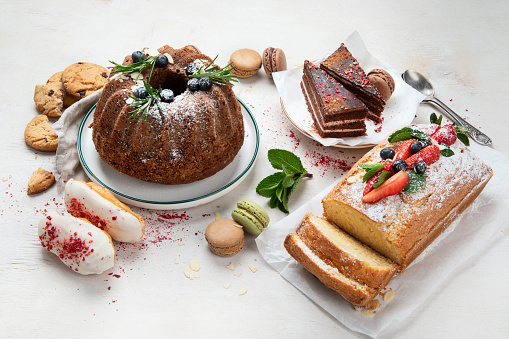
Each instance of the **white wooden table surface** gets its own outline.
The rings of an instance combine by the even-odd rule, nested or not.
[[[53,171],[55,155],[36,152],[25,144],[22,134],[26,125],[37,113],[32,99],[35,85],[42,84],[54,73],[77,61],[86,61],[108,66],[108,60],[121,61],[124,56],[141,47],[157,48],[165,44],[178,47],[193,43],[211,57],[219,53],[218,62],[225,65],[233,50],[249,47],[260,52],[270,46],[282,48],[287,56],[289,66],[322,57],[335,48],[355,30],[360,33],[369,51],[382,61],[402,71],[409,68],[419,71],[431,78],[439,98],[494,139],[493,148],[507,154],[509,117],[506,107],[509,73],[507,65],[509,2],[491,1],[481,5],[476,1],[321,1],[314,4],[308,1],[118,1],[1,1],[0,8],[0,73],[3,77],[0,94],[1,131],[2,139],[0,170],[0,337],[44,338],[95,337],[284,337],[365,338],[362,334],[351,331],[317,306],[285,280],[263,260],[252,237],[247,237],[245,250],[233,258],[221,258],[210,253],[204,238],[204,230],[216,211],[227,217],[239,199],[248,198],[266,207],[267,200],[255,193],[256,184],[272,171],[266,157],[267,150],[276,147],[294,151],[315,176],[310,180],[301,183],[290,199],[290,210],[294,210],[323,188],[339,178],[365,151],[322,147],[296,130],[284,116],[275,87],[262,70],[255,76],[236,85],[234,93],[251,108],[260,128],[261,140],[260,154],[254,169],[246,180],[230,194],[200,207],[172,211],[138,210],[147,220],[147,234],[140,245],[117,245],[117,260],[113,269],[99,276],[81,276],[70,271],[54,256],[41,247],[37,237],[37,223],[47,209],[62,208],[62,197],[54,187],[37,196],[26,196],[26,185],[31,173],[39,167]],[[502,236],[460,268],[405,320],[381,334],[381,338],[509,338],[509,264],[509,238]],[[194,258],[201,261],[201,278],[189,281],[184,275],[184,269]],[[424,121],[435,108],[422,104],[416,113],[416,121]],[[276,210],[268,210],[273,223],[285,215]],[[235,272],[225,268],[231,262],[235,263]],[[247,294],[239,296],[240,288],[247,288]],[[259,270],[254,274],[248,266],[256,266]],[[81,170],[76,178],[87,179]]]

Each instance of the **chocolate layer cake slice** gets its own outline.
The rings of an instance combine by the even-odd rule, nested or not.
[[[365,105],[350,92],[332,77],[315,65],[306,60],[304,64],[304,69],[301,87],[305,97],[307,105],[313,119],[316,128],[320,136],[324,138],[331,137],[335,138],[361,136],[365,134],[366,130],[365,121],[368,111]]]
[[[381,114],[385,106],[385,102],[376,88],[369,80],[366,74],[358,62],[343,43],[337,50],[321,63],[320,67],[342,84],[366,105],[369,109],[368,118],[376,122],[381,122]]]

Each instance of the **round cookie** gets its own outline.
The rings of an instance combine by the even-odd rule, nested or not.
[[[218,219],[207,226],[205,233],[205,237],[212,252],[221,256],[232,256],[238,253],[243,247],[245,243],[244,231],[243,231],[242,227],[230,219]]]
[[[264,50],[262,60],[263,65],[265,72],[270,79],[272,79],[272,73],[275,72],[283,71],[287,69],[287,63],[285,54],[282,49],[277,48],[269,47]]]
[[[62,77],[62,81],[65,89],[68,94],[77,99],[83,98],[100,89],[108,82],[109,72],[106,68],[96,64],[85,62],[78,62],[67,67],[63,72]]]
[[[251,234],[258,235],[267,227],[270,221],[269,217],[265,210],[261,207],[255,203],[249,200],[245,199],[237,202],[237,207],[232,212],[232,218],[240,224],[242,225],[245,231]]]
[[[63,98],[64,96],[63,91],[56,90],[47,85],[36,85],[33,99],[36,105],[37,110],[47,116],[52,117],[59,117],[62,115],[63,103]]]
[[[60,90],[63,94],[63,107],[65,108],[70,106],[79,100],[79,99],[73,97],[66,92],[62,81],[62,77],[63,71],[60,71],[51,76],[46,83],[46,87],[47,86],[55,90]]]
[[[52,173],[41,168],[38,168],[31,176],[28,182],[27,195],[39,193],[44,191],[50,187],[55,183],[55,177]]]
[[[372,69],[367,75],[369,80],[377,89],[380,93],[383,99],[387,102],[390,98],[395,88],[395,82],[391,75],[386,71],[382,69]]]
[[[252,76],[256,74],[262,65],[262,61],[261,57],[259,53],[251,49],[240,49],[231,54],[229,63],[231,63],[234,68],[230,72],[240,78],[247,78]]]
[[[40,151],[48,151],[46,152],[56,151],[58,144],[58,137],[52,128],[49,123],[48,117],[45,115],[38,115],[31,120],[27,125],[25,129],[24,134],[25,140],[28,145],[33,148]]]

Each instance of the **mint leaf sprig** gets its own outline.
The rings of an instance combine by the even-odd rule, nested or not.
[[[135,101],[127,106],[134,109],[128,119],[128,120],[132,119],[138,116],[138,122],[144,119],[145,122],[147,122],[147,115],[148,111],[152,105],[156,105],[160,111],[164,111],[163,110],[160,104],[161,101],[160,94],[162,90],[161,88],[155,89],[148,84],[147,82],[143,81],[144,87],[149,95],[145,98],[141,99],[136,97],[132,95],[127,96]]]
[[[196,78],[209,77],[213,83],[220,85],[234,85],[230,82],[238,82],[235,75],[231,73],[231,67],[232,63],[231,62],[226,66],[222,68],[216,65],[213,65],[218,56],[217,56],[207,65],[202,66],[195,72],[188,77],[192,78]]]
[[[272,208],[278,207],[281,211],[288,214],[288,201],[290,196],[301,179],[305,177],[311,178],[313,175],[309,173],[303,166],[298,156],[288,151],[280,149],[272,149],[268,151],[268,159],[274,169],[282,170],[266,177],[260,181],[256,188],[256,192],[261,195],[270,198],[269,206]]]

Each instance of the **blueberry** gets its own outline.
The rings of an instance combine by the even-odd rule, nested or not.
[[[426,140],[421,140],[422,148],[425,148],[431,145],[431,142]]]
[[[410,149],[411,153],[414,154],[420,151],[423,147],[421,141],[416,141],[412,143]]]
[[[143,87],[139,87],[135,89],[133,93],[135,97],[140,99],[144,99],[148,97],[148,94],[147,90]]]
[[[199,67],[197,65],[193,64],[189,64],[186,69],[186,75],[190,76],[191,75],[198,71],[199,69]]]
[[[385,148],[380,151],[380,156],[383,160],[390,159],[394,158],[395,154],[395,150],[391,148]]]
[[[168,103],[172,102],[174,98],[174,94],[172,90],[168,89],[163,89],[160,94],[161,101]]]
[[[192,91],[196,91],[200,89],[199,79],[195,78],[191,78],[187,83],[187,87]]]
[[[203,77],[199,79],[199,85],[201,90],[205,91],[211,89],[211,88],[213,84],[212,80],[208,77]]]
[[[423,160],[417,162],[414,168],[414,171],[418,174],[423,174],[426,170],[427,165],[426,164]]]
[[[162,55],[158,55],[155,62],[155,66],[158,67],[166,67],[168,65],[169,61],[167,56],[160,54]]]
[[[136,51],[132,53],[132,58],[134,63],[139,62],[145,59],[145,56],[143,52],[139,51]]]
[[[406,171],[408,167],[408,166],[405,160],[400,159],[393,162],[392,169],[394,173],[396,173],[402,170]]]

